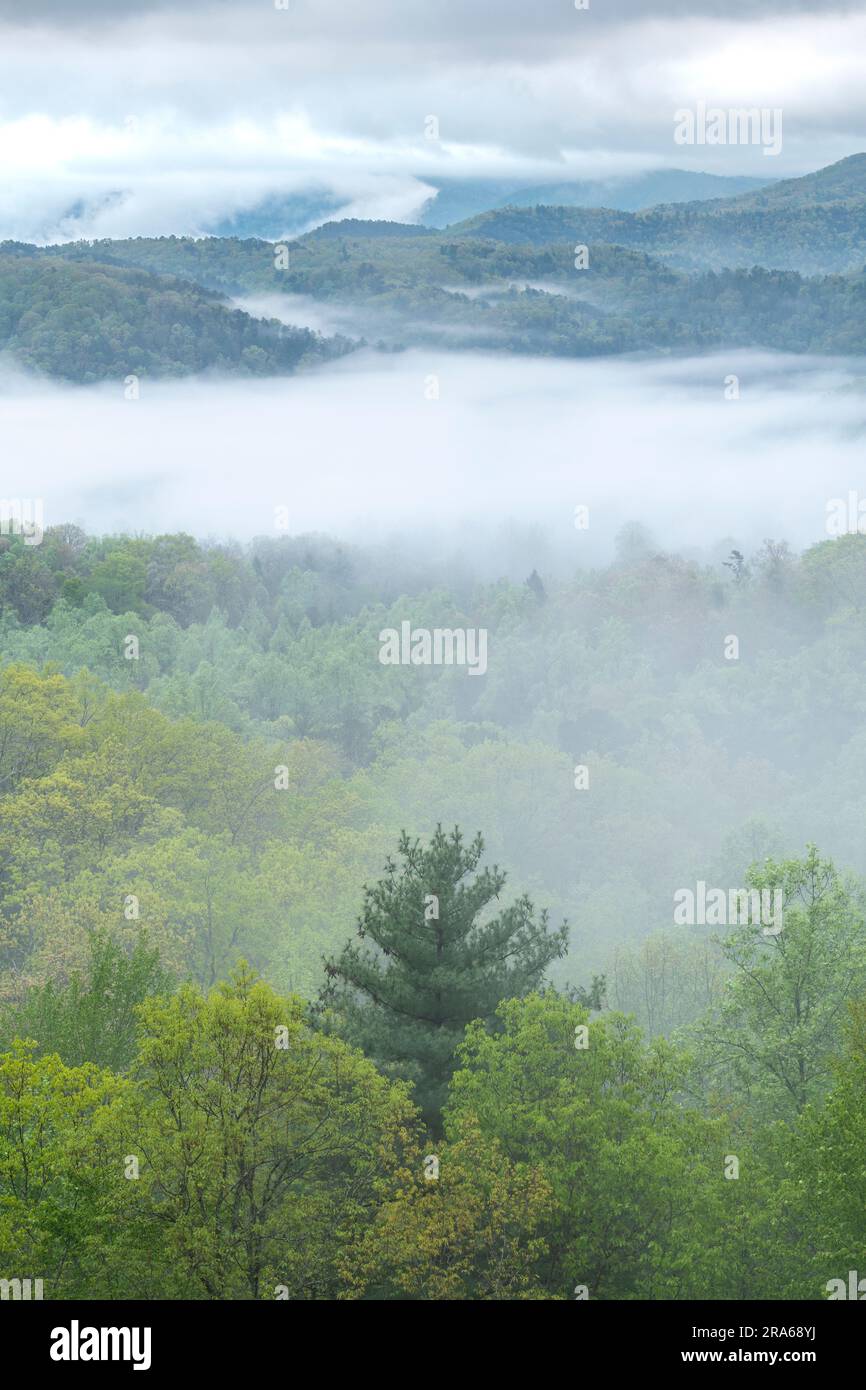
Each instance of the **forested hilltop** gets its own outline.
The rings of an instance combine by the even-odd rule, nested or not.
[[[369,342],[391,351],[418,345],[575,357],[631,352],[666,353],[756,347],[827,355],[866,351],[866,155],[857,155],[811,175],[726,199],[664,205],[637,212],[568,207],[499,208],[441,230],[390,222],[336,221],[284,244],[232,237],[137,239],[74,243],[42,248],[7,242],[0,245],[0,346],[21,365],[73,381],[88,382],[133,375],[174,376],[208,371],[259,375],[283,373]],[[345,336],[328,338],[288,325],[305,312],[294,295],[338,312]]]
[[[59,379],[82,384],[137,377],[175,377],[209,373],[246,376],[278,375],[341,355],[351,344],[339,338],[325,339],[316,332],[249,315],[224,303],[220,296],[182,279],[102,264],[66,265],[6,245],[6,255],[0,247],[0,347],[17,365]]]

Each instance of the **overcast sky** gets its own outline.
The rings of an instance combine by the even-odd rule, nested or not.
[[[352,213],[411,219],[425,198],[424,176],[595,177],[670,166],[767,177],[806,172],[866,148],[866,89],[861,72],[866,43],[866,3],[753,3],[749,0],[592,0],[583,12],[570,0],[293,0],[286,12],[271,0],[129,0],[40,0],[39,5],[0,0],[0,235],[42,240],[71,236],[196,232],[267,197],[319,185],[335,191]],[[695,147],[675,145],[673,112],[700,101],[725,108],[744,105],[782,109],[784,139],[778,158],[748,146]],[[426,138],[425,121],[438,118],[439,140]]]

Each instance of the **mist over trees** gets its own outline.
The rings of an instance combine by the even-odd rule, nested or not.
[[[313,1298],[317,1299],[822,1298],[855,1258],[861,1220],[835,1178],[858,1173],[858,1040],[866,978],[863,851],[857,835],[866,540],[846,535],[797,554],[779,541],[705,565],[659,550],[639,525],[624,530],[614,563],[564,580],[533,571],[523,584],[467,582],[451,594],[423,563],[390,571],[378,553],[315,537],[205,546],[187,535],[94,537],[62,525],[28,551],[23,534],[0,537],[0,890],[0,1249],[50,1281],[54,1297]],[[484,682],[453,666],[382,666],[379,633],[408,618],[413,628],[486,626],[491,660]],[[677,925],[676,894],[721,895],[779,895],[781,931],[748,914]],[[740,635],[737,661],[724,655],[729,633]]]

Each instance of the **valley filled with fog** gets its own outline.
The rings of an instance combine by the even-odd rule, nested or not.
[[[0,379],[7,457],[3,480],[7,495],[43,498],[47,525],[72,520],[89,531],[183,529],[200,538],[275,534],[277,512],[292,534],[315,531],[360,542],[405,544],[431,557],[460,553],[467,567],[486,574],[552,566],[557,573],[611,558],[615,535],[626,522],[640,521],[663,549],[708,551],[727,540],[747,549],[769,536],[802,547],[826,537],[827,502],[844,497],[857,475],[866,427],[866,361],[749,352],[717,354],[698,358],[556,361],[451,352],[384,354],[370,350],[299,376],[252,381],[208,379],[142,383],[139,399],[126,399],[123,383],[78,389],[38,382],[7,371]],[[585,529],[574,526],[577,506],[590,508]]]

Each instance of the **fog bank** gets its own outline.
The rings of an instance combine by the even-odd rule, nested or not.
[[[74,520],[91,532],[187,530],[199,537],[317,531],[367,543],[400,538],[434,556],[458,548],[484,568],[506,563],[508,545],[520,533],[518,566],[537,557],[555,568],[610,558],[617,532],[626,521],[641,520],[664,548],[703,548],[729,538],[747,548],[769,536],[803,546],[824,538],[827,503],[861,484],[866,401],[866,362],[742,352],[679,360],[546,360],[423,351],[388,356],[369,351],[315,372],[285,379],[142,382],[139,400],[126,400],[123,383],[87,388],[52,386],[6,372],[0,388],[5,447],[0,496],[43,498],[46,524]],[[577,506],[589,507],[588,528],[574,526]]]

